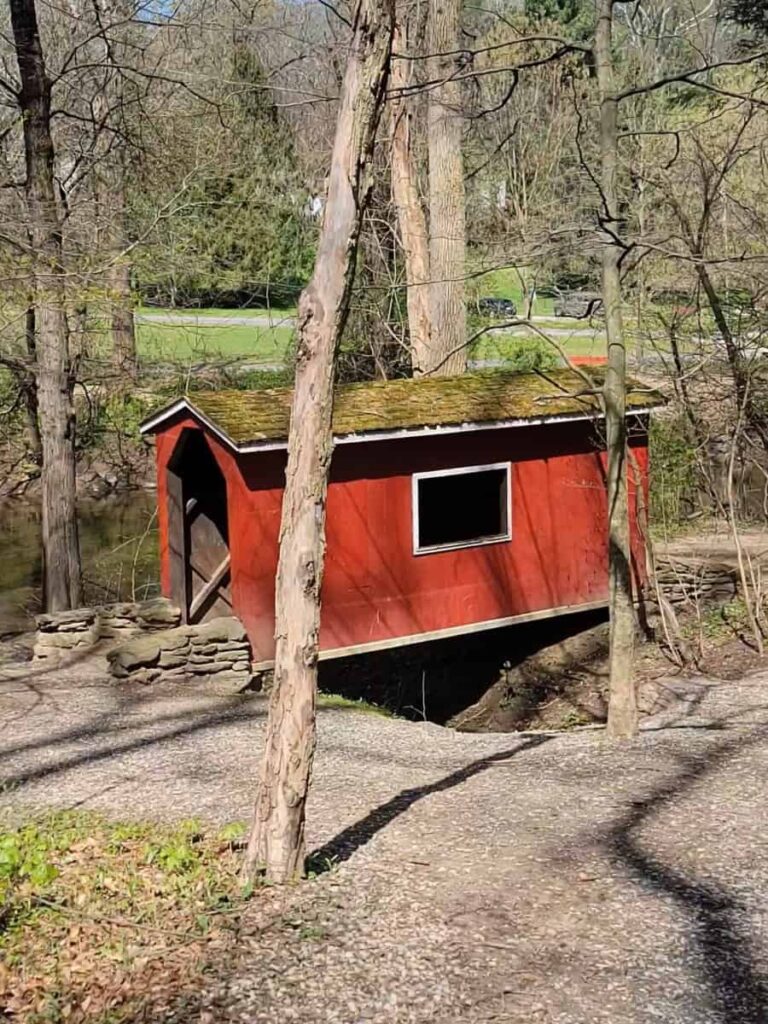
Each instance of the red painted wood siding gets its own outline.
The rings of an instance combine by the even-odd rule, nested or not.
[[[457,627],[536,611],[606,600],[607,591],[605,463],[594,428],[588,423],[577,422],[338,446],[334,454],[328,500],[326,568],[323,589],[321,647],[326,650]],[[236,456],[211,436],[208,440],[227,481],[233,603],[251,638],[256,660],[268,660],[274,652],[274,590],[285,452],[267,452]],[[512,537],[509,541],[453,551],[414,555],[412,545],[411,476],[415,472],[501,462],[512,461]],[[167,513],[165,507],[165,467],[184,426],[197,428],[191,419],[176,423],[157,437],[159,519],[163,589],[169,593]],[[646,436],[640,433],[631,441],[637,466],[647,484]],[[643,551],[634,528],[635,555]]]

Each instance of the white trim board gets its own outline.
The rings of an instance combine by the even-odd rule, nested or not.
[[[476,633],[506,626],[543,620],[558,616],[609,607],[607,599],[574,605],[567,605],[511,616],[420,633],[320,651],[318,656],[321,661],[391,649],[426,642]],[[274,659],[252,663],[252,672],[266,671],[274,667]]]
[[[599,421],[605,417],[599,412],[590,412],[514,419],[404,428],[338,435],[334,436],[334,445],[404,439],[415,437],[426,437],[471,432],[583,421]],[[287,450],[287,440],[253,440],[246,442],[235,442],[187,398],[181,398],[145,421],[139,428],[142,435],[153,431],[166,420],[185,410],[200,422],[234,452],[246,454],[260,451]],[[660,404],[627,410],[627,419],[634,416],[642,418],[664,406]]]
[[[507,542],[512,539],[512,505],[511,482],[511,461],[488,464],[467,466],[413,473],[411,477],[411,502],[412,554],[418,556]],[[505,509],[506,528],[502,533],[468,540],[421,546],[419,542],[419,512],[420,508],[419,485],[422,480],[475,474],[494,470],[503,470],[505,474],[504,494],[506,502]]]

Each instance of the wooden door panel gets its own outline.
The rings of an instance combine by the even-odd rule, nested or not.
[[[189,510],[187,518],[189,579],[189,621],[194,623],[222,615],[228,615],[232,613],[230,556],[224,530],[219,521],[227,505],[216,507],[198,500]]]

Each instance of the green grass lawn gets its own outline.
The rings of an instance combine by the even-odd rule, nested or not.
[[[522,315],[525,311],[525,303],[520,280],[514,268],[504,268],[485,273],[474,280],[471,290],[472,298],[498,298],[511,299],[517,307],[518,313]],[[553,316],[553,299],[549,297],[536,297],[532,312],[534,316]]]
[[[470,355],[474,360],[503,360],[511,357],[516,347],[526,338],[539,338],[540,336],[523,328],[514,332],[483,335],[472,347]],[[591,335],[579,334],[570,336],[560,335],[556,336],[552,339],[570,356],[604,356],[606,352],[605,335],[598,330]],[[557,349],[553,346],[552,351],[557,355]],[[542,345],[548,344],[541,338]]]
[[[286,317],[291,318],[296,316],[296,307],[286,307],[272,306],[268,308],[174,308],[139,306],[135,311],[137,316],[152,315],[163,315],[185,317],[193,316],[203,319],[210,317],[231,317],[244,318],[253,317],[260,318],[269,317],[273,320],[279,320]]]
[[[191,362],[214,361],[244,357],[255,362],[274,363],[282,361],[285,357],[293,336],[293,327],[268,327],[240,325],[228,326],[207,326],[196,324],[139,323],[137,325],[137,341],[140,358],[153,362]]]
[[[138,307],[137,314],[177,315],[181,318],[197,317],[198,323],[136,322],[140,358],[148,362],[200,363],[236,359],[268,364],[281,363],[285,358],[293,339],[293,327],[286,325],[268,327],[239,323],[232,325],[206,324],[206,318],[225,316],[243,318],[271,316],[274,322],[296,315],[294,308],[264,309],[170,309],[155,307]],[[569,355],[603,356],[606,350],[604,330],[599,320],[593,321],[553,317],[551,299],[537,299],[534,310],[537,320],[534,325],[542,331],[553,330],[553,338]],[[471,348],[471,358],[479,360],[503,360],[509,358],[521,340],[541,337],[523,326],[500,334],[485,334]],[[493,272],[478,279],[473,289],[474,295],[511,298],[524,312],[520,283],[513,269]],[[639,328],[635,317],[628,310],[625,322],[625,336],[628,349],[635,350]],[[650,325],[644,325],[645,347],[651,349]],[[473,320],[470,303],[470,329],[474,331]],[[680,346],[684,349],[692,346],[683,341]]]
[[[209,362],[241,358],[258,363],[280,363],[285,357],[293,338],[293,329],[289,327],[250,327],[246,325],[221,326],[198,324],[140,323],[136,324],[140,358],[152,362]],[[505,359],[522,339],[539,336],[523,327],[503,334],[486,334],[472,346],[471,356],[475,359]],[[605,355],[604,333],[595,327],[589,335],[578,333],[571,336],[559,334],[554,338],[570,355]],[[570,327],[579,332],[590,329],[587,323],[553,319],[536,324],[540,329],[555,328],[561,331]]]

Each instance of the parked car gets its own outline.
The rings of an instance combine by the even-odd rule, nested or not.
[[[553,305],[554,315],[558,317],[566,317],[583,318],[601,313],[602,309],[602,299],[599,293],[581,291],[563,292],[555,298]]]
[[[479,299],[476,304],[478,313],[491,319],[503,320],[515,317],[517,314],[517,309],[515,303],[511,300],[502,298],[488,297]]]

